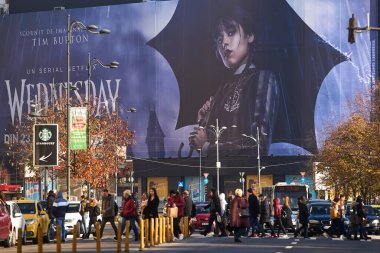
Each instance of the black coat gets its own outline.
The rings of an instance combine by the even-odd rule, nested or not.
[[[261,201],[260,212],[260,223],[269,222],[270,222],[271,212],[271,206],[266,198],[265,199]]]
[[[260,213],[260,204],[258,199],[256,195],[252,194],[248,197],[249,209],[250,218],[251,217],[258,217],[258,216]]]
[[[145,219],[148,218],[156,218],[158,217],[158,213],[159,199],[158,197],[153,198],[153,200],[152,201],[150,197],[148,199],[147,206],[144,208],[143,213]]]
[[[282,219],[282,220],[284,227],[289,227],[293,225],[292,220],[292,210],[288,207],[283,206],[282,209],[283,211],[281,212],[286,212],[287,216],[286,219]]]
[[[220,215],[221,211],[221,207],[219,198],[215,195],[215,197],[214,195],[208,205],[204,207],[205,209],[210,208],[210,213],[219,213]]]
[[[309,221],[309,211],[306,204],[304,203],[298,203],[299,211],[299,222],[302,224],[307,224]]]

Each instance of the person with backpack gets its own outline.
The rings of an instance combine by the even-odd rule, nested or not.
[[[296,236],[296,230],[293,224],[292,219],[292,211],[290,205],[289,196],[284,196],[283,199],[284,203],[282,207],[281,213],[282,213],[281,217],[282,223],[285,228],[291,228],[295,236]]]
[[[133,198],[132,198],[130,190],[126,190],[123,192],[122,211],[122,215],[121,232],[123,233],[126,226],[126,221],[129,220],[130,222],[129,230],[133,229],[135,237],[135,241],[139,241],[139,233],[135,223],[136,215],[136,211],[137,209],[136,204]]]
[[[275,198],[273,201],[274,219],[274,227],[278,226],[277,238],[278,237],[280,236],[280,229],[284,234],[284,238],[286,238],[288,237],[286,233],[285,229],[282,222],[282,218],[283,212],[282,214],[282,209],[279,198]],[[283,214],[286,215],[286,213]]]
[[[100,209],[95,198],[90,198],[88,209],[89,211],[89,219],[90,219],[88,228],[88,232],[85,238],[83,239],[88,239],[90,234],[91,234],[91,230],[92,224],[95,228],[96,221],[97,223],[97,218],[100,214]]]
[[[56,220],[56,224],[60,226],[61,228],[61,236],[62,242],[65,242],[65,237],[66,233],[65,228],[65,216],[69,205],[67,200],[63,198],[63,195],[61,191],[60,190],[57,194],[57,197],[53,204],[53,214]]]
[[[105,226],[107,222],[111,222],[110,223],[115,233],[115,235],[114,240],[117,240],[117,228],[115,224],[115,215],[117,215],[117,208],[118,210],[117,204],[115,204],[114,196],[108,192],[108,189],[103,189],[102,194],[102,219],[100,231],[100,239],[102,238]]]

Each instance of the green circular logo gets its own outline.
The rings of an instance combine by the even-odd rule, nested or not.
[[[43,128],[43,129],[39,131],[39,136],[40,140],[44,141],[45,142],[50,140],[52,136],[52,132],[48,129],[47,128]]]

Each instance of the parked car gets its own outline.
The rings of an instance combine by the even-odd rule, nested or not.
[[[196,203],[196,213],[195,217],[191,218],[190,223],[191,228],[194,230],[204,230],[208,226],[210,214],[208,209],[204,209],[205,205],[206,207],[208,203],[200,202],[202,203]]]
[[[79,212],[81,207],[81,205],[79,201],[70,201],[68,207],[65,217],[65,224],[66,234],[73,234],[74,229],[74,225],[78,225],[77,228],[78,228],[76,236],[79,237],[81,233],[82,233],[80,224],[81,224],[82,217]]]
[[[12,237],[11,239],[12,233],[10,233],[11,229],[11,219],[10,214],[6,206],[6,204],[0,201],[0,242],[3,241],[5,247],[10,247],[11,245]]]
[[[26,239],[32,239],[35,244],[38,240],[38,227],[42,227],[42,233],[43,239],[45,243],[49,243],[53,239],[54,235],[49,231],[50,220],[48,214],[43,209],[41,205],[38,201],[34,200],[17,200],[16,202],[18,205],[25,220],[26,228]]]
[[[17,245],[16,244],[17,239],[18,241],[18,231],[20,227],[22,230],[22,243],[25,244],[26,242],[26,231],[25,226],[26,228],[25,220],[18,205],[15,201],[7,201],[6,203],[11,219],[12,228],[10,232],[11,234],[10,239],[11,237],[11,246]]]
[[[367,218],[365,222],[365,227],[366,231],[370,234],[378,234],[380,233],[379,218],[374,208],[370,205],[364,205],[365,213],[366,211]],[[347,212],[346,211],[346,216],[349,217],[352,211],[351,204],[347,204],[346,208]]]
[[[376,216],[380,216],[380,205],[371,205],[371,207],[376,211],[374,212],[378,215]]]

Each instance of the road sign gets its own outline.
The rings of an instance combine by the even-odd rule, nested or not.
[[[184,182],[182,181],[178,181],[178,188],[182,187],[183,189],[184,185]]]
[[[51,166],[58,166],[58,124],[34,124],[33,145],[33,166],[40,166],[44,167]]]

